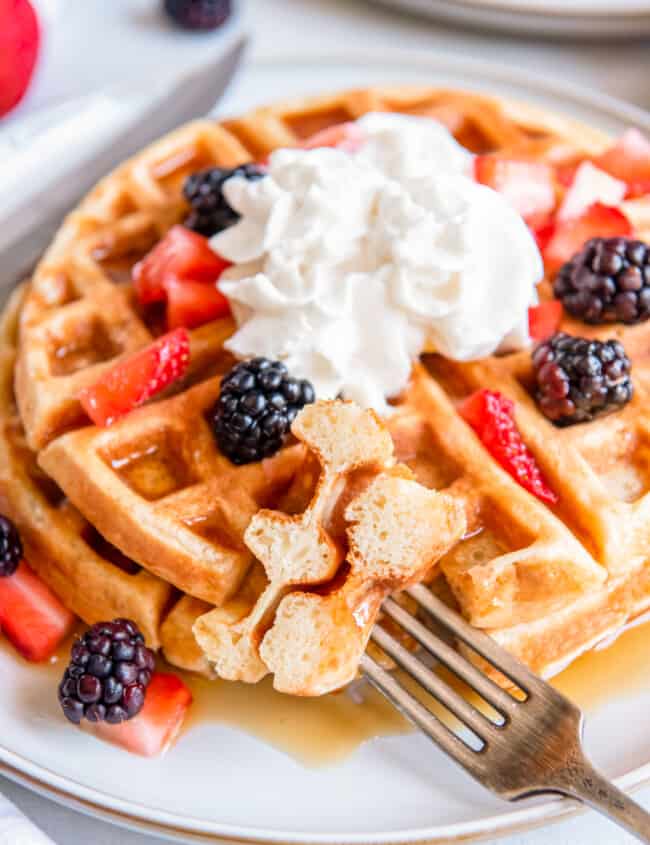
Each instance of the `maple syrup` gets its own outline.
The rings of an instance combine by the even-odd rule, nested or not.
[[[377,737],[403,735],[413,730],[407,721],[369,685],[364,684],[357,689],[314,699],[287,696],[274,691],[269,677],[255,686],[221,681],[210,681],[170,667],[160,667],[180,674],[193,691],[194,701],[184,727],[184,733],[201,724],[223,724],[247,733],[285,753],[308,767],[331,765],[348,758],[363,744]],[[571,699],[588,714],[614,698],[632,695],[650,687],[650,621],[625,632],[608,648],[583,655],[552,680],[552,684]],[[25,668],[45,673],[54,690],[68,661],[69,647],[68,642],[45,667],[25,663]],[[458,730],[459,724],[440,706],[425,695],[426,704],[453,730]],[[444,679],[480,707],[462,686],[443,673]],[[22,660],[0,637],[0,649],[13,659]],[[401,678],[410,689],[414,689],[411,681]]]

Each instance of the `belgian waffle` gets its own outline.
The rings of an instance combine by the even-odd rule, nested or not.
[[[131,266],[187,211],[179,190],[187,174],[212,165],[229,166],[268,155],[275,147],[295,145],[320,129],[381,109],[441,119],[467,149],[563,162],[600,153],[611,141],[604,133],[542,110],[473,93],[427,88],[381,88],[285,102],[219,124],[203,121],[186,126],[144,151],[104,180],[67,220],[39,266],[21,310],[16,392],[27,444],[37,454],[43,477],[53,479],[66,496],[64,508],[50,503],[53,515],[75,507],[105,540],[145,570],[138,574],[178,596],[169,584],[188,594],[158,614],[155,630],[169,658],[189,668],[207,669],[192,633],[208,620],[233,629],[250,615],[268,585],[265,573],[244,541],[246,527],[259,507],[302,513],[312,492],[306,479],[313,467],[303,447],[294,444],[270,461],[244,468],[229,467],[218,453],[201,413],[218,394],[219,375],[231,363],[221,348],[233,325],[225,319],[192,332],[192,370],[184,384],[104,431],[88,425],[75,396],[117,358],[147,343],[160,327],[139,311],[126,280]],[[622,338],[633,362],[636,396],[623,412],[588,425],[558,431],[541,416],[531,398],[530,355],[523,353],[459,365],[434,355],[425,357],[389,422],[397,460],[409,466],[421,484],[443,493],[464,510],[469,530],[443,557],[439,566],[451,599],[475,626],[483,627],[545,675],[650,605],[646,582],[648,430],[641,411],[648,392],[647,325],[589,330],[589,335]],[[516,400],[518,426],[561,500],[552,510],[529,495],[496,465],[454,409],[458,401],[478,387],[497,389]],[[627,201],[625,210],[641,235],[650,233],[648,200]],[[51,584],[73,608],[77,589]],[[21,521],[31,527],[28,508]]]

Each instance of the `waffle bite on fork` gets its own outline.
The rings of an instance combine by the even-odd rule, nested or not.
[[[612,168],[609,136],[564,117],[486,95],[426,87],[368,88],[281,103],[232,120],[188,124],[140,153],[102,181],[65,221],[28,287],[8,304],[1,328],[0,510],[18,525],[32,566],[70,610],[89,624],[121,616],[136,621],[149,645],[182,670],[254,683],[270,673],[278,690],[297,695],[322,695],[352,681],[385,597],[417,582],[429,583],[473,625],[485,631],[546,677],[650,607],[650,429],[644,409],[650,401],[650,322],[589,325],[566,314],[551,294],[558,263],[593,236],[647,239],[650,232],[650,189],[612,173],[620,201],[614,210],[593,202],[576,221],[561,214],[582,200],[570,191],[585,161]],[[560,330],[591,340],[619,340],[632,364],[633,394],[612,414],[561,429],[546,418],[536,398],[536,370],[530,347],[514,351],[505,342],[474,361],[441,354],[441,334],[429,334],[399,395],[385,393],[384,417],[340,398],[308,404],[293,420],[292,434],[278,451],[238,463],[223,454],[213,428],[223,383],[238,358],[269,356],[267,349],[241,355],[233,339],[254,307],[232,296],[233,315],[221,310],[218,298],[261,269],[259,255],[233,260],[220,282],[193,277],[184,249],[200,236],[186,231],[192,219],[182,186],[191,174],[249,163],[259,192],[278,148],[329,145],[352,155],[363,145],[357,121],[373,111],[432,118],[449,129],[448,152],[467,178],[510,198],[536,238],[545,262],[546,279],[540,280],[541,310],[530,316],[549,323],[536,340]],[[189,333],[190,361],[182,376],[109,425],[92,425],[83,398],[100,380],[179,324]],[[486,390],[500,397],[509,429],[482,434],[465,411],[467,401]],[[382,320],[359,308],[378,338],[371,351],[392,363]],[[511,456],[532,464],[550,495],[537,498]],[[175,232],[173,273],[162,253],[151,256]],[[229,265],[201,235],[203,252],[224,270]],[[142,281],[145,261],[155,264],[162,278]],[[535,183],[530,193],[515,190],[522,171]],[[333,204],[322,216],[322,226],[339,223]],[[417,168],[407,168],[394,179],[417,181]],[[272,387],[249,403],[275,401]],[[197,321],[198,301],[205,303],[208,322]],[[410,298],[392,277],[394,298]],[[355,386],[371,371],[359,365]],[[243,421],[241,438],[255,439]],[[337,312],[329,300],[322,311]]]
[[[251,520],[244,536],[247,546],[264,565],[269,583],[247,616],[234,624],[224,621],[219,610],[198,619],[194,628],[198,642],[222,678],[255,682],[272,671],[277,690],[298,695],[319,695],[339,688],[353,679],[381,604],[386,595],[418,581],[428,574],[441,555],[463,536],[466,521],[461,505],[450,497],[430,491],[415,482],[407,466],[395,464],[391,436],[374,414],[350,403],[334,402],[308,406],[297,418],[292,430],[317,458],[321,468],[312,500],[304,512],[292,517],[270,510],[259,511]]]

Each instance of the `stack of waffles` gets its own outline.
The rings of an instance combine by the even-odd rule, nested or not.
[[[272,459],[236,467],[220,453],[204,416],[219,394],[220,377],[234,364],[222,345],[235,329],[228,317],[191,331],[191,365],[183,381],[106,429],[90,425],[76,397],[118,359],[146,346],[163,328],[155,313],[141,311],[130,284],[132,266],[188,212],[180,190],[187,175],[210,166],[228,167],[263,158],[278,147],[298,145],[315,132],[376,110],[425,115],[442,121],[467,149],[558,162],[599,154],[611,141],[603,133],[536,109],[471,93],[428,88],[390,88],[359,90],[259,109],[235,121],[191,123],[139,154],[101,182],[64,223],[28,285],[14,294],[4,312],[0,341],[0,509],[19,526],[30,563],[70,609],[88,623],[124,615],[138,622],[149,644],[182,669],[252,682],[272,672],[278,689],[304,695],[322,694],[349,681],[385,594],[424,579],[474,625],[484,630],[546,677],[650,607],[650,423],[643,411],[650,401],[650,324],[590,328],[563,323],[569,333],[622,340],[633,365],[635,396],[623,411],[586,425],[557,429],[541,415],[532,397],[533,373],[529,351],[463,364],[430,354],[416,365],[410,384],[386,421],[346,403],[319,403],[306,409],[294,424],[294,439]],[[515,400],[517,425],[559,499],[550,508],[524,490],[494,461],[455,409],[466,396],[485,386]],[[625,210],[640,234],[650,233],[648,201],[627,201]]]

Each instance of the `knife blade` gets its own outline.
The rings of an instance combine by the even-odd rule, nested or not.
[[[0,233],[0,292],[4,293],[30,272],[58,229],[64,217],[99,179],[120,163],[157,138],[188,120],[202,116],[209,112],[224,93],[240,63],[247,41],[245,34],[236,33],[218,57],[182,75],[169,75],[145,87],[130,91],[122,86],[57,107],[44,119],[39,115],[0,137],[0,159],[5,162],[4,173],[0,163],[0,191],[4,216]],[[40,186],[37,198],[20,188],[26,175]],[[93,138],[89,144],[79,143],[79,133],[89,125],[93,125]],[[73,161],[69,152],[73,143],[75,154]],[[58,162],[53,173],[52,162]]]

